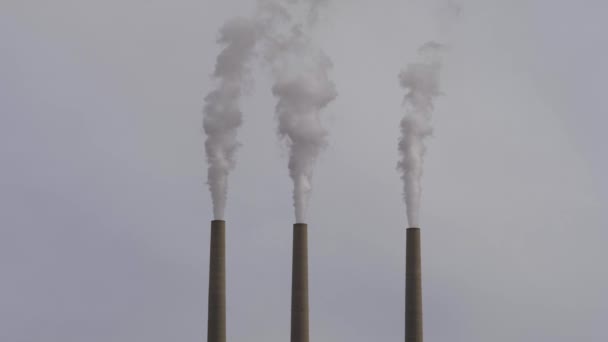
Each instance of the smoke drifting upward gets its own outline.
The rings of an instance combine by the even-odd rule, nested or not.
[[[398,167],[402,173],[401,177],[404,188],[404,199],[406,204],[408,220],[410,227],[419,227],[419,212],[422,188],[421,181],[423,170],[423,160],[426,150],[425,139],[432,134],[432,128],[431,121],[435,98],[440,95],[440,77],[442,45],[435,42],[428,42],[418,50],[422,61],[408,65],[406,69],[399,74],[400,84],[407,92],[404,98],[405,116],[401,122],[401,138],[398,145],[401,156]]]
[[[403,103],[405,110],[405,115],[401,122],[401,136],[398,147],[401,158],[398,164],[404,188],[403,194],[407,209],[408,222],[410,227],[419,227],[419,213],[422,190],[421,181],[423,170],[423,160],[426,150],[425,141],[433,132],[431,122],[435,98],[440,95],[440,74],[442,63],[442,56],[445,51],[445,45],[430,40],[419,48],[419,61],[408,65],[399,75],[400,84],[406,91]],[[432,16],[436,18],[438,32],[442,42],[449,42],[452,29],[462,12],[462,6],[456,0],[436,0]]]
[[[208,164],[208,184],[212,196],[214,217],[217,221],[223,219],[226,205],[228,181],[228,175],[235,165],[235,154],[239,144],[237,140],[237,131],[242,122],[242,114],[239,107],[239,100],[244,90],[248,72],[247,64],[253,54],[257,38],[256,23],[251,20],[240,18],[229,21],[220,29],[218,43],[225,46],[217,58],[213,77],[217,79],[217,87],[207,95],[205,99],[203,128],[207,136],[205,143],[205,148]]]
[[[306,8],[288,5],[294,1],[274,2],[274,6],[267,6],[273,9],[272,13],[279,15],[274,22],[274,26],[266,30],[267,46],[266,57],[274,77],[272,92],[277,99],[276,112],[278,123],[278,135],[289,149],[289,173],[294,185],[293,197],[296,223],[306,223],[306,213],[311,190],[314,165],[322,149],[327,143],[327,131],[323,128],[320,116],[321,112],[337,95],[334,84],[329,78],[328,73],[332,66],[330,59],[312,41],[307,31],[316,20],[318,9],[326,0],[310,0],[298,2]],[[303,14],[304,22],[298,21],[298,16]]]
[[[238,147],[237,131],[242,122],[242,114],[239,107],[239,101],[247,81],[248,63],[254,53],[258,41],[263,41],[265,48],[264,55],[274,77],[272,93],[278,100],[276,111],[278,122],[278,134],[289,149],[289,172],[294,184],[294,204],[297,222],[305,222],[306,209],[312,186],[313,168],[320,152],[326,144],[327,131],[321,125],[320,111],[336,97],[335,85],[329,80],[328,72],[332,65],[329,59],[312,41],[307,31],[317,22],[319,12],[329,0],[258,0],[257,11],[254,19],[236,19],[228,22],[222,27],[218,41],[224,48],[217,58],[214,76],[218,81],[217,87],[205,99],[203,128],[207,136],[205,147],[208,163],[208,183],[212,196],[215,219],[223,219],[226,204],[228,175],[235,165],[235,154]]]
[[[294,184],[294,191],[293,196],[296,222],[301,223],[306,222],[307,205],[312,187],[312,180],[314,164],[321,150],[326,144],[327,131],[321,126],[320,111],[337,96],[332,82],[328,80],[326,70],[330,66],[329,61],[317,60],[307,69],[294,74],[289,73],[283,74],[277,79],[272,89],[273,93],[278,99],[276,110],[278,121],[278,134],[286,143],[290,151],[288,164],[289,172]]]

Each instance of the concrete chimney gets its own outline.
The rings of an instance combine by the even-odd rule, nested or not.
[[[210,253],[209,282],[208,313],[208,342],[226,342],[226,294],[225,251],[225,221],[221,220],[213,220],[211,224]]]
[[[307,224],[298,223],[293,225],[293,243],[292,276],[291,320],[291,342],[309,342],[309,313],[308,290],[308,269]]]
[[[405,305],[405,342],[423,342],[422,300],[421,273],[421,259],[420,232],[420,228],[408,228],[406,232],[406,282]]]

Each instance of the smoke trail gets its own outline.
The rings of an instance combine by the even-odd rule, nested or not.
[[[420,62],[410,64],[399,75],[400,85],[407,91],[404,99],[405,115],[401,122],[401,136],[398,146],[401,157],[397,167],[402,173],[401,177],[404,189],[403,194],[407,210],[408,222],[410,227],[419,227],[419,213],[422,189],[421,182],[423,171],[423,160],[426,150],[425,141],[433,132],[431,122],[435,98],[440,95],[440,75],[442,60],[442,55],[445,49],[444,45],[431,40],[419,48]],[[439,28],[443,35],[449,32],[451,28],[461,13],[462,6],[452,0],[441,0],[437,12]]]
[[[218,43],[225,46],[218,56],[213,77],[218,80],[217,87],[207,95],[205,99],[203,128],[207,136],[205,143],[205,148],[208,164],[208,184],[212,195],[214,219],[223,219],[226,203],[228,174],[235,165],[235,153],[239,145],[237,138],[237,130],[242,122],[242,114],[239,107],[239,100],[243,92],[248,72],[247,63],[253,54],[257,38],[256,21],[240,18],[229,21],[220,29]]]
[[[406,113],[401,122],[401,138],[399,144],[399,150],[402,155],[397,167],[402,171],[402,178],[404,186],[404,199],[406,203],[409,226],[414,227],[419,227],[419,213],[421,194],[421,183],[423,159],[426,149],[424,140],[432,134],[431,119],[432,115],[434,98],[440,95],[439,84],[440,69],[441,67],[440,54],[443,47],[439,44],[434,42],[428,42],[419,49],[419,54],[424,58],[422,62],[410,64],[399,76],[401,86],[408,92],[403,99]]]
[[[337,95],[334,84],[329,78],[328,73],[332,66],[331,60],[314,43],[307,32],[316,20],[319,8],[327,2],[326,0],[309,0],[300,2],[304,7],[305,23],[298,19],[298,14],[302,14],[286,1],[286,5],[275,2],[274,13],[280,15],[280,21],[267,31],[267,42],[266,59],[271,67],[274,78],[272,93],[277,99],[276,112],[278,123],[278,134],[280,139],[284,141],[289,151],[289,173],[294,185],[293,196],[296,222],[305,223],[308,202],[312,188],[312,177],[315,163],[322,149],[327,143],[327,132],[322,126],[320,116],[321,112]]]
[[[311,63],[300,71],[295,73],[287,72],[280,73],[272,89],[274,95],[278,100],[276,110],[278,121],[278,134],[287,145],[290,151],[288,167],[294,186],[293,198],[296,218],[296,222],[301,223],[306,222],[306,214],[309,197],[312,189],[312,180],[314,164],[321,150],[326,144],[327,131],[321,126],[320,111],[336,97],[336,93],[333,83],[328,79],[327,70],[331,65],[328,60],[319,56],[312,58]],[[305,45],[292,49],[293,57],[297,54],[306,53]]]

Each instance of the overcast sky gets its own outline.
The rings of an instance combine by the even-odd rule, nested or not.
[[[0,340],[8,342],[126,342],[205,341],[209,230],[212,215],[201,131],[203,98],[213,87],[210,77],[219,48],[215,43],[218,29],[227,18],[252,14],[253,1],[237,0],[54,0],[2,0],[0,7]],[[434,114],[435,130],[425,164],[422,206],[424,322],[426,341],[559,342],[608,340],[608,273],[607,226],[608,182],[606,81],[608,77],[608,2],[601,0],[465,0],[462,15],[450,33],[451,47],[445,59],[442,89]],[[417,46],[438,36],[426,0],[335,0],[324,14],[315,35],[334,62],[333,76],[340,96],[323,113],[330,143],[316,166],[309,217],[311,340],[331,342],[399,341],[403,340],[405,210],[396,162],[403,90],[398,87],[397,73],[415,59]],[[278,144],[270,79],[257,69],[254,88],[242,104],[244,116],[237,167],[231,175],[227,209],[228,335],[229,341],[286,342],[289,332],[292,201],[285,149]]]

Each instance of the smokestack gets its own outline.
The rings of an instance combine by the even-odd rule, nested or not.
[[[293,253],[292,276],[292,291],[291,314],[291,342],[309,342],[309,314],[308,291],[308,269],[307,236],[307,224],[298,223],[293,225]]]
[[[221,220],[212,220],[211,225],[210,252],[209,285],[208,310],[208,342],[226,342],[226,305],[225,252],[225,221]]]
[[[420,235],[420,228],[408,228],[406,234],[406,285],[405,308],[405,342],[423,342],[422,302],[421,271],[421,258]]]

